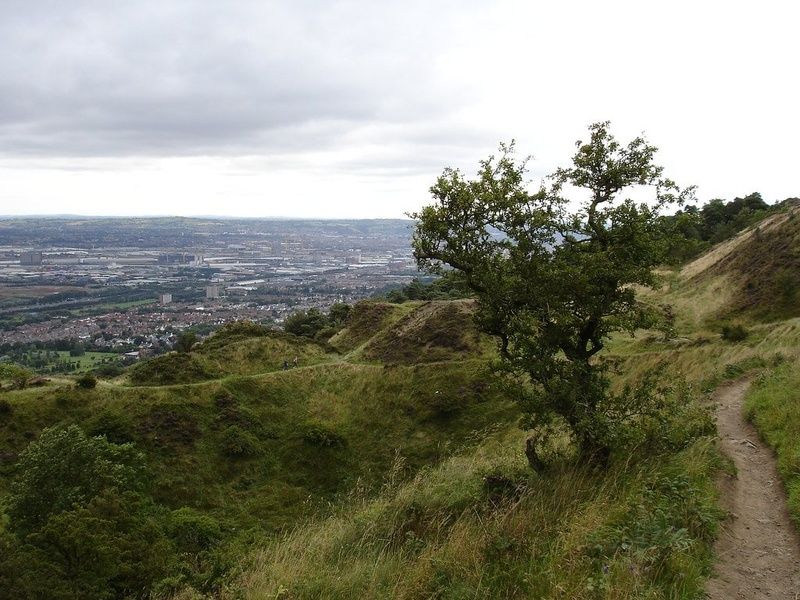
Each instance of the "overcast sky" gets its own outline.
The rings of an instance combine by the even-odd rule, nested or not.
[[[112,2],[105,0],[0,0],[0,214],[140,214],[332,217],[400,217],[428,201],[428,189],[444,166],[458,166],[469,172],[502,141],[517,139],[521,153],[534,155],[531,177],[534,181],[569,159],[574,143],[594,120],[611,120],[616,135],[624,140],[642,132],[658,147],[668,175],[680,183],[698,185],[700,200],[759,192],[769,201],[800,195],[800,51],[797,44],[798,12],[795,2],[497,1],[255,1],[171,0]]]

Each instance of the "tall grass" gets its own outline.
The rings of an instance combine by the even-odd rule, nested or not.
[[[776,451],[779,472],[787,489],[790,515],[796,524],[800,527],[800,374],[797,361],[782,365],[770,372],[756,379],[747,394],[745,407],[746,415],[754,424],[763,438]]]
[[[521,454],[522,433],[511,429],[492,434],[478,449],[454,456],[435,468],[422,470],[410,481],[399,484],[388,483],[377,497],[351,497],[335,515],[301,526],[266,545],[244,564],[241,576],[232,583],[224,598],[615,598],[700,598],[703,578],[711,561],[710,546],[718,520],[711,477],[720,464],[713,442],[704,437],[676,455],[634,462],[631,458],[599,473],[579,464],[566,464],[541,477],[530,473]]]

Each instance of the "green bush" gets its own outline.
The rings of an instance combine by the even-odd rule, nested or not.
[[[794,303],[797,297],[798,283],[797,277],[789,270],[782,270],[775,275],[775,285],[781,301],[784,305],[790,305]]]
[[[600,408],[602,419],[597,420],[598,433],[607,437],[609,446],[622,453],[636,449],[637,454],[655,455],[678,451],[688,446],[700,437],[714,435],[716,431],[715,422],[711,410],[700,402],[694,388],[682,380],[668,386],[661,380],[658,370],[651,370],[635,383],[624,387],[621,393],[613,395]]]
[[[259,448],[258,440],[251,434],[245,431],[236,425],[233,425],[226,428],[222,433],[220,443],[220,449],[223,455],[233,458],[243,458],[253,456],[258,454]]]
[[[18,473],[12,482],[7,501],[8,513],[11,518],[11,529],[24,532],[32,530],[44,524],[50,516],[87,503],[107,489],[139,491],[143,489],[145,469],[143,455],[135,450],[131,444],[116,445],[101,437],[89,437],[76,425],[43,429],[39,439],[30,444],[19,456]]]
[[[714,539],[722,513],[708,499],[709,494],[688,477],[681,475],[664,475],[647,484],[642,495],[621,514],[595,533],[587,548],[588,553],[596,562],[598,574],[605,574],[606,566],[613,561],[623,561],[630,566],[658,576],[667,581],[680,581],[684,576],[681,558],[691,552],[699,539],[709,543]]]
[[[436,390],[430,400],[429,405],[434,417],[444,419],[451,417],[460,411],[467,403],[466,399],[451,391],[444,391]]]
[[[158,514],[143,496],[109,489],[94,498],[85,505],[51,515],[35,532],[23,538],[11,536],[4,549],[0,541],[0,598],[43,598],[59,600],[149,597],[148,591],[154,583],[176,568],[174,550],[155,518]]]
[[[130,369],[130,381],[136,385],[168,385],[197,382],[214,378],[217,374],[207,368],[191,354],[183,353],[169,353],[140,362]]]
[[[115,412],[101,412],[88,421],[86,425],[87,433],[92,436],[105,436],[108,441],[117,444],[122,444],[134,441],[134,428],[132,420],[129,415]]]
[[[87,373],[76,379],[76,384],[79,388],[84,389],[94,389],[97,384],[97,379],[91,374]]]
[[[197,337],[195,333],[187,331],[180,334],[177,339],[174,346],[176,351],[183,354],[189,353],[197,341]]]
[[[733,342],[737,342],[745,340],[749,334],[748,330],[742,324],[734,324],[732,325],[726,325],[722,327],[721,333],[722,339]]]
[[[171,512],[167,528],[170,537],[178,547],[180,552],[194,554],[207,550],[218,543],[222,537],[222,532],[219,522],[211,516],[200,513],[190,507],[183,507]]]
[[[96,377],[113,378],[122,375],[125,371],[123,367],[117,364],[113,363],[109,363],[107,364],[101,365],[93,370],[92,372]]]
[[[34,376],[32,372],[16,364],[2,363],[0,366],[0,381],[10,381],[15,388],[19,389],[23,389],[27,386],[27,382]]]
[[[180,447],[190,448],[200,436],[201,432],[197,417],[187,406],[177,406],[153,405],[147,415],[140,417],[137,427],[137,433],[148,438],[151,444],[158,447],[175,451]]]

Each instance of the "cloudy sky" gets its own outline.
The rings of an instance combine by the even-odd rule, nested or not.
[[[0,0],[0,214],[141,214],[333,217],[397,217],[426,203],[428,187],[445,165],[470,171],[501,142],[515,138],[523,154],[533,154],[531,178],[535,181],[568,159],[574,144],[590,122],[610,119],[619,138],[643,133],[661,149],[660,160],[674,180],[699,186],[698,198],[731,197],[759,190],[768,201],[800,195],[800,116],[796,3],[788,1],[560,2],[443,0],[368,1],[170,0],[111,2],[104,0]]]

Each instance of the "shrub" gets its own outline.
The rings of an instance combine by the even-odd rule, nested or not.
[[[116,377],[122,375],[125,371],[123,367],[117,364],[109,363],[100,366],[93,370],[93,375],[100,377],[111,378]]]
[[[338,332],[338,328],[331,326],[321,328],[314,336],[314,339],[320,341],[326,341],[330,339],[334,335]]]
[[[233,458],[243,458],[256,455],[258,452],[258,440],[251,434],[245,431],[236,425],[232,425],[225,429],[222,434],[220,444],[220,449],[223,455]]]
[[[659,577],[669,580],[681,580],[684,575],[677,557],[686,555],[698,539],[708,542],[714,539],[721,513],[708,499],[708,494],[686,475],[663,475],[648,483],[642,496],[628,507],[626,512],[617,516],[593,534],[587,549],[589,556],[595,559],[598,572],[603,572],[603,567],[616,559],[624,558],[632,568],[637,568],[647,573],[657,573]]]
[[[107,440],[113,443],[120,444],[131,442],[134,440],[133,426],[131,418],[127,414],[123,414],[112,412],[101,412],[87,423],[86,427],[88,435],[97,436],[105,436]]]
[[[152,407],[146,416],[142,417],[137,427],[138,433],[149,438],[152,444],[167,449],[173,449],[179,446],[192,446],[201,433],[196,417],[184,407],[156,406]]]
[[[12,406],[8,400],[4,398],[0,398],[0,416],[9,415],[11,414],[13,410]]]
[[[94,389],[97,384],[97,379],[91,374],[87,373],[76,379],[76,384],[79,388],[84,389]]]
[[[0,364],[0,380],[9,380],[16,389],[23,389],[27,386],[27,382],[34,376],[32,372],[18,365],[5,363],[7,364]]]
[[[346,439],[336,431],[328,426],[321,423],[312,423],[307,426],[303,439],[308,445],[325,448],[338,448],[347,446]]]
[[[43,430],[38,440],[30,444],[20,455],[17,475],[13,481],[8,499],[8,510],[13,528],[19,531],[26,532],[42,526],[52,515],[84,505],[105,491],[113,488],[119,491],[139,491],[144,485],[144,457],[129,444],[119,445],[111,443],[101,437],[88,437],[76,424],[65,427],[56,427]]]
[[[139,363],[130,369],[130,381],[136,385],[166,385],[197,382],[213,378],[216,374],[209,370],[190,354],[171,353],[152,358]]]
[[[452,416],[461,410],[467,402],[465,398],[460,397],[456,394],[451,392],[436,390],[430,400],[429,405],[434,417],[444,419]]]
[[[775,276],[775,284],[781,302],[785,305],[790,305],[794,303],[796,299],[798,287],[798,282],[796,276],[789,270],[782,270]]]
[[[197,341],[197,336],[192,332],[187,331],[180,334],[177,339],[175,345],[175,350],[183,354],[189,353]]]
[[[748,330],[742,324],[734,324],[732,325],[726,325],[722,327],[721,335],[724,340],[733,342],[737,342],[745,340],[749,334]]]
[[[284,331],[299,336],[314,338],[319,331],[327,326],[327,318],[317,309],[313,308],[306,311],[298,311],[291,314],[286,320],[284,324]]]
[[[178,546],[181,552],[195,554],[213,547],[222,537],[222,531],[219,523],[214,517],[202,514],[189,507],[183,507],[171,513],[167,529],[171,538]]]

